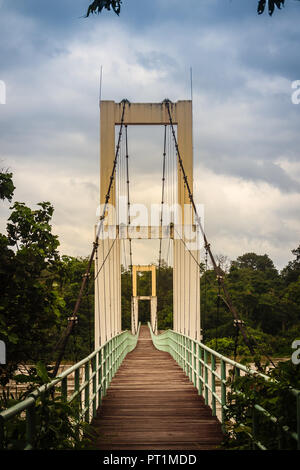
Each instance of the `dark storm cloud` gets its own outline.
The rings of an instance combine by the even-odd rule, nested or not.
[[[86,10],[89,0],[42,2],[38,0],[8,0],[0,3],[0,80],[5,80],[7,87],[7,105],[0,108],[0,158],[21,171],[41,165],[37,171],[39,181],[34,189],[34,181],[22,188],[22,178],[16,174],[19,186],[28,199],[36,200],[44,189],[52,191],[61,217],[57,222],[63,236],[68,238],[67,248],[73,247],[72,222],[77,216],[73,201],[81,187],[89,193],[88,205],[93,204],[98,183],[99,125],[98,102],[100,65],[104,66],[103,97],[118,101],[125,97],[138,101],[160,101],[167,96],[171,99],[187,99],[190,95],[189,68],[193,66],[195,166],[201,164],[214,175],[207,186],[201,182],[202,191],[209,192],[217,180],[232,191],[243,183],[249,186],[243,197],[250,198],[249,194],[261,183],[269,187],[265,200],[274,199],[261,221],[269,216],[277,232],[261,232],[260,238],[267,237],[275,257],[282,263],[283,235],[280,228],[283,213],[291,226],[289,233],[294,233],[295,244],[300,235],[297,219],[297,200],[291,208],[286,201],[287,194],[296,198],[300,192],[299,179],[278,162],[298,163],[299,159],[300,137],[299,130],[300,106],[291,104],[291,80],[300,79],[300,67],[298,59],[300,4],[287,1],[285,9],[272,17],[256,15],[256,0],[152,0],[124,0],[120,18],[109,12],[87,19],[80,18]],[[157,176],[160,170],[153,169],[153,162],[161,163],[161,132],[157,131],[151,141],[148,131],[142,129],[132,136],[131,150],[136,180],[145,171]],[[253,240],[255,235],[241,216],[234,229]],[[227,249],[235,253],[234,243],[230,243],[231,226],[224,220],[224,229],[228,236]],[[88,211],[80,200],[77,204],[86,215]],[[89,209],[91,227],[95,211]],[[56,176],[56,167],[60,169],[60,176]]]
[[[269,161],[257,161],[254,157],[252,161],[244,159],[240,161],[224,157],[224,158],[214,160],[211,166],[215,173],[225,173],[229,175],[233,175],[249,181],[262,181],[274,186],[285,192],[300,192],[300,183],[294,180],[278,165]]]

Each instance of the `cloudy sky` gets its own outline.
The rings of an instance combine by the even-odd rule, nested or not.
[[[118,101],[124,98],[137,102],[160,102],[167,97],[174,101],[190,98],[189,69],[193,67],[195,191],[197,202],[205,204],[205,227],[215,253],[222,253],[233,259],[246,252],[268,253],[280,269],[292,258],[291,250],[300,244],[300,106],[291,102],[291,82],[300,79],[299,45],[300,41],[300,4],[294,0],[287,0],[284,10],[275,12],[273,17],[256,15],[257,0],[124,0],[120,17],[108,12],[88,19],[81,18],[89,0],[53,0],[49,2],[38,0],[0,0],[0,79],[7,84],[7,105],[0,105],[0,152],[1,166],[13,170],[16,188],[15,199],[32,205],[47,199],[55,205],[54,230],[60,237],[62,254],[86,255],[90,252],[99,194],[99,69],[103,66],[102,98]],[[162,142],[160,130],[139,129],[130,132],[131,151],[135,160],[136,199],[143,199],[157,190],[159,203],[161,168],[153,163],[152,157],[161,158]],[[5,229],[8,207],[7,203],[1,210],[1,230]]]

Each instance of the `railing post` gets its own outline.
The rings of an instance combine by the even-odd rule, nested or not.
[[[112,366],[112,377],[114,377],[115,373],[115,338],[112,338]]]
[[[297,395],[297,434],[298,438],[297,443],[297,449],[300,450],[300,390]]]
[[[114,343],[114,357],[115,369],[115,373],[117,372],[118,368],[118,338],[115,338]]]
[[[189,378],[189,353],[188,340],[185,336],[185,353],[186,369],[186,374]]]
[[[181,366],[184,371],[185,371],[185,353],[184,342],[184,338],[181,334],[181,342],[180,340],[181,346]]]
[[[85,388],[85,409],[86,407],[85,416],[85,421],[88,422],[89,422],[90,418],[90,365],[89,360],[85,365],[85,383],[86,381]]]
[[[278,450],[282,450],[283,448],[284,436],[281,426],[280,421],[278,424]]]
[[[68,393],[67,394],[68,386],[67,377],[66,377],[62,379],[61,384],[61,396],[63,400],[63,401],[67,401],[67,397]]]
[[[106,355],[107,345],[104,345],[103,350],[103,379],[102,377],[103,383],[103,396],[107,395],[106,394],[107,376],[106,368],[107,370],[107,359]]]
[[[100,349],[100,351],[98,353],[98,389],[99,387],[98,394],[98,403],[99,407],[101,405],[102,397],[102,349]]]
[[[197,388],[197,344],[194,340],[193,342],[193,374],[194,380],[193,382],[195,387]]]
[[[116,341],[116,370],[118,370],[120,366],[119,359],[119,336],[117,336]]]
[[[221,401],[222,411],[221,409],[222,417],[222,422],[223,432],[224,430],[225,416],[225,412],[224,408],[226,405],[226,364],[224,360],[222,358],[221,360],[221,365],[220,363],[221,371]]]
[[[0,415],[0,450],[3,450],[4,448],[5,431],[4,430],[4,421]]]
[[[187,370],[186,372],[189,379],[190,379],[190,354],[189,339],[186,339],[186,351],[187,355],[186,353],[187,366]]]
[[[109,385],[111,381],[112,367],[112,348],[112,344],[111,339],[108,344],[108,385]]]
[[[187,337],[183,336],[183,340],[184,354],[184,370],[187,375],[187,359],[186,354],[187,356],[186,345],[186,338]]]
[[[198,344],[198,387],[199,393],[202,397],[203,391],[203,383],[201,379],[203,379],[203,367],[201,361],[203,357],[202,350],[202,348],[200,344]]]
[[[111,381],[114,375],[114,339],[112,339],[111,342]]]
[[[32,405],[27,408],[26,413],[26,440],[28,444],[30,449],[33,449],[35,444],[35,401]]]
[[[112,366],[112,370],[111,379],[113,378],[115,371],[115,364],[114,357],[115,353],[114,349],[115,341],[113,337],[112,341],[111,350]]]
[[[79,392],[80,384],[80,369],[78,368],[75,370],[74,385],[75,392]],[[79,421],[80,414],[82,406],[81,399],[81,393],[77,395],[76,400],[77,401],[76,406],[76,420]]]
[[[123,360],[124,354],[125,349],[126,337],[125,338],[126,332],[122,338],[121,347],[120,360],[120,364]]]
[[[95,355],[92,360],[92,369],[93,379],[92,384],[93,390],[93,419],[96,415],[97,407],[97,385],[96,366],[96,355]]]
[[[191,383],[193,380],[193,349],[192,344],[193,346],[192,340],[188,340],[189,348],[189,376]]]
[[[255,408],[255,406],[253,406],[252,411],[252,434],[253,438],[252,445],[252,449],[255,450],[256,448],[255,439],[256,441],[257,425],[257,416]]]
[[[175,345],[174,346],[174,353],[173,351],[174,356],[173,356],[176,362],[178,363],[178,358],[177,347],[176,334],[172,333],[171,334],[171,344]]]
[[[211,355],[211,378],[212,396],[212,412],[213,416],[216,416],[216,399],[215,395],[216,391],[216,387],[215,382],[216,382],[215,378],[216,364],[215,356],[212,353]]]
[[[204,348],[204,377],[205,385],[204,383],[205,391],[204,389],[205,400],[205,404],[208,405],[208,390],[207,386],[208,382],[208,372],[207,367],[208,363],[207,359],[208,355],[206,350]]]

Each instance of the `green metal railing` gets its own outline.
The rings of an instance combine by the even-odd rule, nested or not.
[[[62,399],[70,403],[77,400],[80,405],[80,412],[78,412],[78,419],[89,423],[96,415],[97,410],[101,403],[104,397],[112,379],[122,363],[126,355],[136,347],[139,335],[140,324],[137,333],[134,337],[129,331],[125,331],[109,340],[97,350],[81,361],[69,368],[52,381],[38,388],[22,401],[0,413],[0,449],[3,448],[6,441],[6,426],[7,422],[17,416],[23,414],[26,421],[26,434],[25,438],[26,444],[23,450],[30,450],[34,448],[34,443],[36,434],[35,409],[38,398],[47,392],[51,392],[60,393]],[[73,384],[72,388],[69,386]]]
[[[223,430],[225,430],[225,414],[227,407],[227,389],[228,385],[229,371],[233,369],[236,377],[248,374],[248,375],[259,376],[266,380],[270,380],[269,376],[260,373],[234,361],[218,353],[200,342],[172,330],[168,330],[160,335],[155,336],[149,324],[152,339],[154,346],[158,349],[169,353],[183,370],[197,389],[204,398],[205,404],[211,407],[213,416],[217,416],[217,410],[219,415],[218,417],[222,424]],[[245,431],[252,443],[252,447],[264,450],[268,449],[257,439],[256,424],[258,415],[263,416],[270,422],[278,426],[282,435],[286,434],[296,442],[297,449],[300,450],[300,390],[290,388],[291,398],[295,399],[295,409],[297,424],[297,431],[292,431],[286,426],[282,426],[279,419],[272,415],[258,404],[254,404],[252,412],[253,416],[253,425],[251,433],[245,426]],[[278,447],[280,448],[280,438]],[[243,426],[243,422],[239,425]]]

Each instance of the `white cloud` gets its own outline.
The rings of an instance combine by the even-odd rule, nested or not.
[[[74,255],[87,255],[92,242],[95,214],[98,203],[99,161],[99,115],[98,106],[100,65],[104,66],[102,98],[119,101],[125,97],[135,101],[161,101],[167,97],[173,100],[189,98],[189,66],[194,65],[194,125],[197,202],[204,202],[206,207],[206,228],[217,253],[221,252],[233,258],[247,251],[267,252],[281,268],[290,258],[290,250],[299,244],[300,233],[298,208],[300,197],[295,189],[293,194],[282,191],[278,175],[263,174],[258,181],[255,176],[260,164],[264,172],[273,167],[264,165],[268,161],[284,171],[289,178],[300,182],[300,167],[296,160],[298,149],[298,122],[292,119],[297,110],[290,103],[290,83],[285,76],[254,68],[239,59],[240,48],[246,47],[247,31],[239,42],[242,26],[237,24],[235,30],[215,29],[210,25],[195,30],[187,25],[178,29],[180,23],[162,22],[144,30],[135,30],[121,23],[107,21],[90,23],[88,28],[79,26],[74,34],[63,39],[61,44],[51,37],[53,54],[47,54],[36,50],[28,38],[37,33],[38,25],[32,20],[22,20],[16,16],[9,21],[19,33],[15,36],[10,35],[11,50],[21,48],[23,56],[5,73],[10,97],[9,104],[2,108],[0,119],[2,126],[0,157],[4,165],[12,167],[17,188],[16,199],[32,204],[49,199],[55,206],[54,231],[59,234],[63,253]],[[141,128],[131,133],[132,173],[136,202],[160,198],[162,142],[159,130],[152,135]],[[146,255],[148,263],[156,248],[137,248],[139,261]],[[2,228],[7,213],[2,213]],[[284,104],[285,97],[289,107]]]
[[[205,223],[207,234],[212,243],[213,252],[222,253],[233,259],[245,252],[255,252],[261,254],[268,253],[279,268],[283,267],[291,256],[289,251],[298,246],[300,238],[300,220],[299,216],[300,200],[300,194],[284,194],[278,189],[266,183],[245,181],[239,178],[222,175],[217,175],[202,166],[197,169],[196,177],[197,185],[196,199],[205,205]]]

